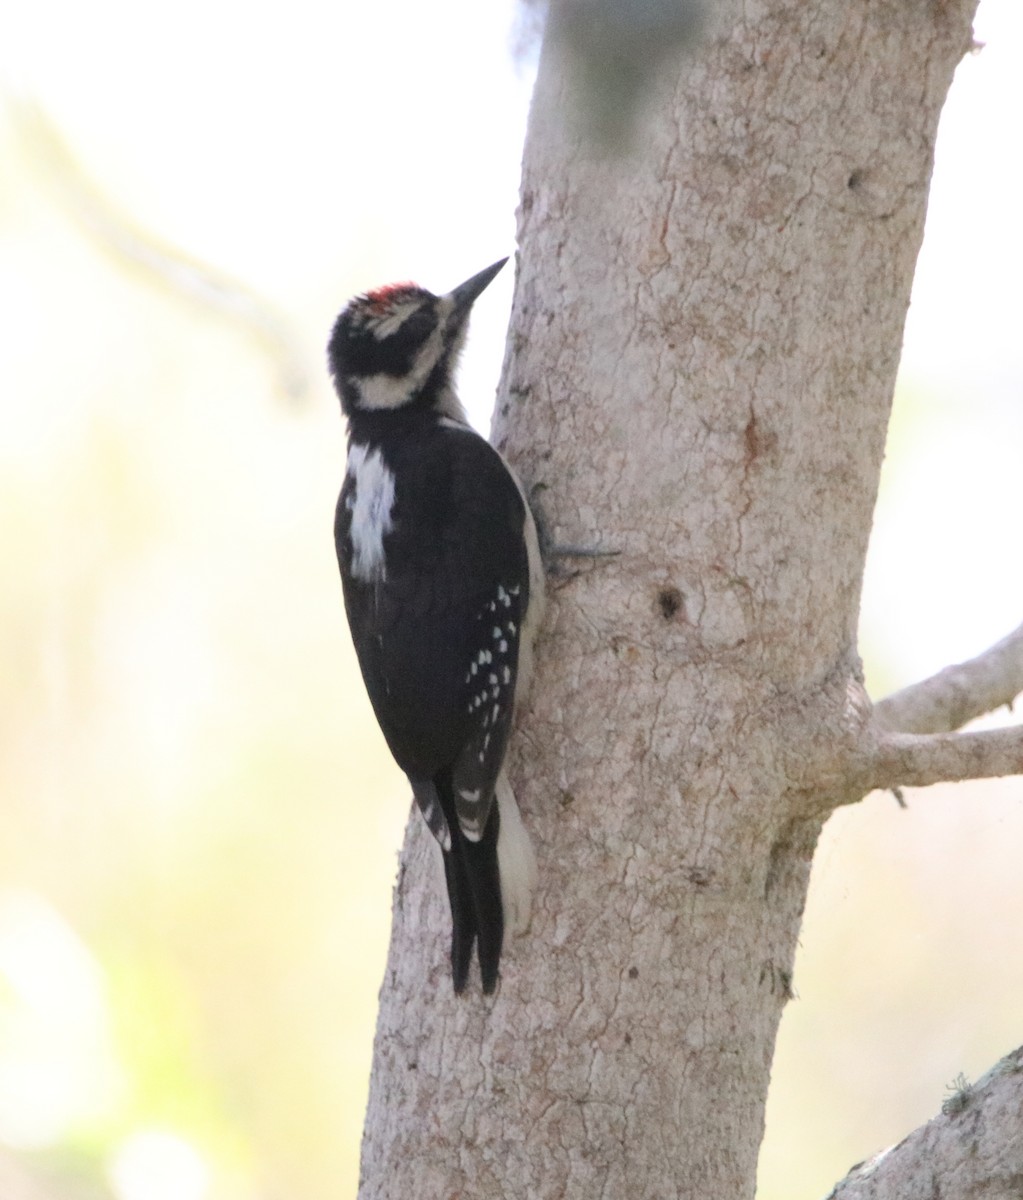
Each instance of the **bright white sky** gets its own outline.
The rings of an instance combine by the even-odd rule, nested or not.
[[[286,10],[228,0],[183,0],[168,11],[121,0],[36,0],[8,12],[0,58],[0,78],[44,104],[93,176],[146,228],[255,287],[280,305],[315,348],[344,296],[384,279],[410,278],[445,289],[513,248],[518,169],[532,70],[513,59],[515,0],[401,0],[372,4],[293,0]],[[897,477],[886,483],[864,601],[865,632],[901,677],[915,675],[981,648],[1019,622],[1023,556],[1002,546],[1019,496],[1017,482],[1023,448],[1023,357],[1020,352],[1023,223],[1019,221],[1022,7],[1018,0],[983,0],[976,25],[984,51],[963,61],[942,123],[928,227],[906,337],[903,378],[915,409],[929,413],[899,452]],[[505,272],[479,308],[462,384],[476,422],[483,426],[497,374],[512,278]]]
[[[413,278],[443,289],[513,249],[517,176],[532,73],[512,56],[514,0],[401,0],[371,4],[295,0],[284,9],[225,0],[181,0],[171,11],[120,0],[35,0],[6,14],[0,75],[47,107],[88,169],[142,225],[275,298],[314,342],[345,295],[386,278]],[[879,539],[864,612],[871,625],[884,613],[890,645],[910,649],[910,672],[974,649],[1018,623],[1023,574],[989,539],[1018,500],[1023,374],[1019,281],[1023,276],[1023,223],[1019,221],[1022,7],[1017,0],[983,0],[976,26],[985,51],[963,61],[943,120],[928,228],[907,332],[903,376],[911,384],[938,388],[927,401],[950,411],[900,462],[899,496],[906,506]],[[506,272],[480,308],[462,379],[482,425],[501,360],[500,339],[513,281]],[[874,576],[899,576],[895,597]],[[941,483],[934,489],[917,477],[936,471]]]
[[[942,119],[925,243],[919,259],[912,309],[906,332],[904,367],[912,374],[940,380],[953,371],[971,375],[1014,372],[1018,386],[1021,369],[1021,309],[1018,279],[1023,257],[1023,224],[1020,220],[1019,190],[1023,179],[1023,158],[1019,152],[1023,133],[1023,90],[1019,60],[1023,49],[1023,6],[1013,0],[982,0],[975,25],[975,35],[985,48],[962,61]]]
[[[1,54],[13,85],[38,98],[62,127],[88,169],[144,226],[275,298],[315,345],[341,300],[353,291],[390,278],[413,278],[444,289],[513,248],[517,176],[532,72],[512,59],[514,0],[402,0],[371,4],[295,0],[285,9],[221,0],[182,0],[170,11],[121,0],[36,0],[8,12]],[[866,627],[910,675],[974,651],[1019,623],[1023,555],[1003,552],[998,533],[1012,527],[1023,441],[1019,281],[1023,276],[1023,223],[1019,221],[1022,7],[1017,0],[983,0],[976,26],[985,51],[962,62],[943,122],[927,233],[907,331],[903,377],[939,415],[901,454],[875,543],[864,608]],[[513,280],[506,272],[480,307],[462,381],[482,426],[500,365],[502,332]]]

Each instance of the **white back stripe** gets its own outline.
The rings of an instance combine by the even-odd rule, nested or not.
[[[370,450],[363,444],[355,443],[350,446],[347,463],[347,474],[353,477],[354,491],[347,501],[351,516],[351,536],[353,548],[352,575],[363,582],[380,580],[387,576],[383,538],[392,528],[392,514],[395,490],[394,478],[378,449]]]

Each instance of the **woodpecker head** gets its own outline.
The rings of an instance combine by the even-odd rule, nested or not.
[[[508,260],[504,258],[440,297],[414,284],[400,283],[382,287],[352,299],[336,320],[328,346],[329,367],[346,416],[357,412],[395,410],[410,406],[428,408],[463,421],[465,416],[452,387],[453,372],[464,340],[472,304]]]

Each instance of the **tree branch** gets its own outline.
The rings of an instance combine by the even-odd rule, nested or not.
[[[897,733],[882,734],[874,744],[864,769],[862,781],[868,789],[893,789],[903,786],[921,787],[940,782],[951,782],[1023,774],[1023,725],[1010,728],[964,733],[918,735]]]
[[[1023,1139],[1019,1135],[1023,1098],[1023,1046],[999,1062],[977,1085],[960,1089],[944,1103],[942,1113],[890,1149],[857,1166],[832,1191],[827,1200],[930,1200],[938,1194],[937,1181],[942,1195],[989,1200],[1017,1200],[1023,1193]]]
[[[930,678],[907,687],[880,701],[874,708],[874,722],[880,730],[918,734],[943,733],[957,729],[970,720],[1012,702],[1023,690],[1023,624],[1016,630],[974,659],[947,667]]]

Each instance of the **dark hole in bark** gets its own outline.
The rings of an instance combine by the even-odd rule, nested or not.
[[[667,587],[660,590],[658,594],[658,604],[661,614],[665,620],[670,620],[678,613],[684,601],[681,593],[676,587]]]

